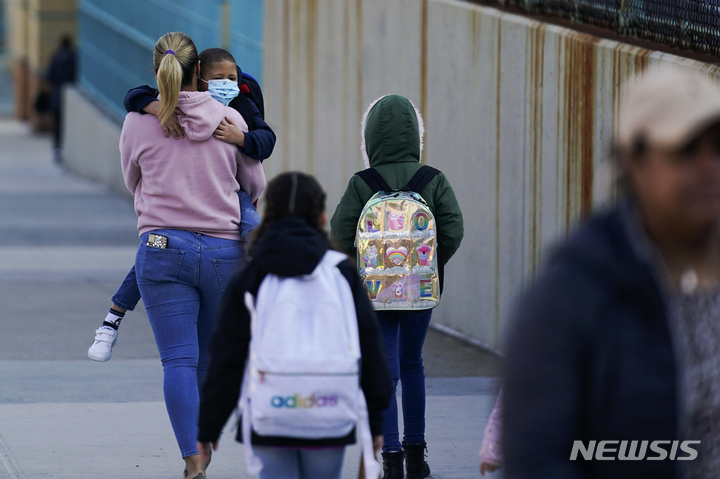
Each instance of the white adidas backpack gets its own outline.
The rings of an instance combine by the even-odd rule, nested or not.
[[[252,450],[251,431],[263,436],[274,436],[307,439],[339,438],[347,435],[357,426],[361,435],[367,479],[378,479],[380,466],[374,456],[366,403],[360,384],[360,343],[353,297],[348,283],[336,266],[348,258],[344,254],[329,250],[311,275],[287,278],[268,274],[261,283],[256,299],[246,292],[245,302],[251,318],[251,337],[248,362],[245,373],[239,407],[242,414],[243,437],[250,474],[257,474],[263,465]]]

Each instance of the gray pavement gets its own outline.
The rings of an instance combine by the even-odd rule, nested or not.
[[[142,304],[124,320],[111,362],[97,363],[86,358],[87,349],[110,303],[110,298],[133,262],[137,243],[136,220],[130,200],[112,195],[105,188],[71,174],[51,162],[50,138],[33,136],[23,124],[0,118],[0,479],[93,478],[180,478],[183,466],[162,399],[162,370],[151,330]],[[486,421],[495,399],[499,360],[431,330],[426,345],[428,459],[436,479],[478,477],[478,451]],[[250,478],[245,472],[242,448],[227,431],[209,469],[210,479]],[[358,447],[348,448],[344,477],[357,478]]]

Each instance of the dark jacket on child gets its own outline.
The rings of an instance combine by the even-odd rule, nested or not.
[[[274,132],[264,119],[264,100],[259,85],[255,79],[238,68],[238,72],[241,78],[241,91],[237,98],[230,102],[229,106],[240,112],[247,124],[249,131],[245,133],[245,147],[238,147],[242,153],[251,158],[262,161],[266,159],[272,154],[276,141],[276,136]],[[158,90],[146,85],[130,89],[124,98],[124,107],[129,112],[136,112],[144,114],[143,109],[153,101],[157,100]],[[247,87],[246,94],[243,87]]]
[[[211,342],[211,363],[201,396],[199,431],[198,439],[203,443],[217,440],[225,423],[238,402],[249,349],[250,335],[250,318],[244,302],[245,291],[256,296],[263,278],[269,273],[282,277],[293,277],[312,273],[330,247],[327,239],[301,219],[290,217],[272,223],[251,250],[249,259],[241,272],[234,277],[225,294]],[[383,341],[374,311],[354,265],[347,259],[338,265],[339,270],[348,282],[353,295],[358,323],[361,354],[361,386],[367,402],[371,431],[374,436],[382,434],[383,411],[387,408],[392,394],[392,386]],[[355,430],[347,436],[338,439],[306,440],[291,438],[259,436],[253,432],[253,444],[298,447],[338,446],[355,443]],[[238,427],[237,440],[241,441],[242,428]]]
[[[634,240],[643,227],[627,201],[615,209],[594,216],[559,246],[534,284],[523,294],[509,333],[504,389],[503,444],[507,479],[675,479],[677,460],[586,460],[578,453],[576,460],[570,460],[574,441],[582,441],[586,448],[590,441],[638,441],[648,441],[647,456],[659,456],[648,446],[653,440],[672,441],[678,439],[679,393],[676,362],[664,291],[654,265]],[[620,442],[607,445],[605,457],[618,458]]]
[[[400,95],[387,95],[371,105],[363,121],[363,155],[367,166],[375,168],[393,189],[404,188],[421,167],[420,160],[422,148],[422,119],[410,101]],[[464,236],[463,216],[451,185],[443,173],[438,173],[420,193],[436,219],[439,263],[442,268],[456,252]],[[359,217],[365,204],[375,193],[367,183],[355,174],[350,180],[331,221],[331,232],[334,241],[345,253],[355,257],[354,244]]]

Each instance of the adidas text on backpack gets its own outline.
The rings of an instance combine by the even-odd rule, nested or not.
[[[311,275],[284,278],[269,274],[262,281],[256,298],[246,292],[245,303],[251,317],[251,337],[248,363],[244,378],[239,407],[242,414],[243,439],[250,473],[257,474],[263,465],[252,451],[251,431],[263,436],[315,439],[346,437],[357,426],[362,434],[364,462],[372,464],[369,478],[377,479],[380,467],[374,457],[366,401],[360,386],[360,346],[356,311],[350,286],[336,266],[348,257],[336,251],[328,251]]]
[[[434,216],[419,193],[440,171],[424,165],[403,189],[394,192],[376,169],[370,168],[357,174],[375,191],[375,195],[367,202],[361,213],[356,232],[356,244],[358,269],[375,310],[424,310],[434,308],[440,301],[436,224]]]

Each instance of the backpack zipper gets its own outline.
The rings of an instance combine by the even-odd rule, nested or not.
[[[270,375],[290,377],[297,376],[356,376],[360,373],[277,373],[265,371],[258,370],[259,376],[259,382],[264,382],[266,375]]]

